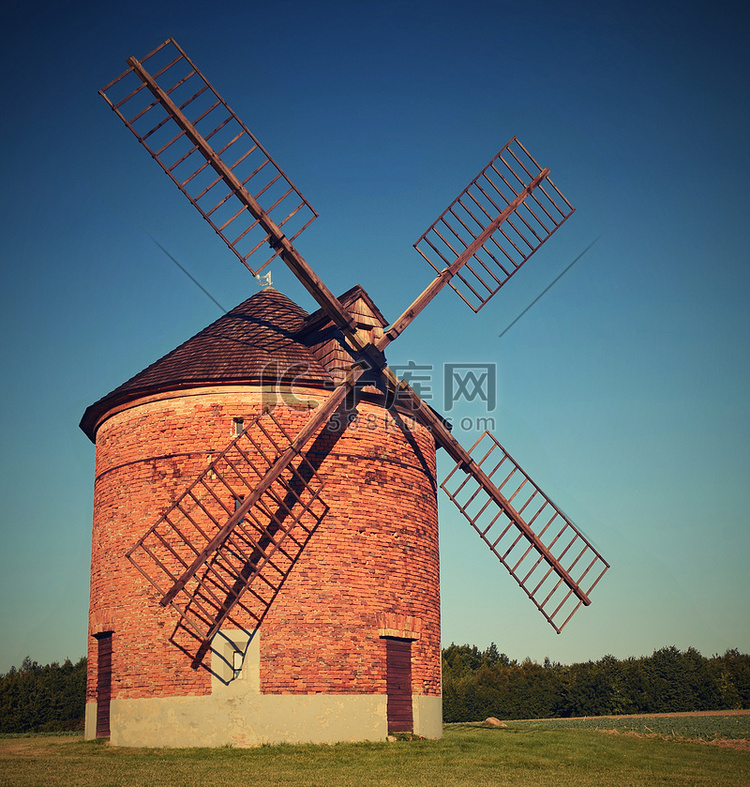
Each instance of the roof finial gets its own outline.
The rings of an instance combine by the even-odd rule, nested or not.
[[[262,275],[257,273],[255,277],[261,289],[272,286],[271,275],[270,269],[268,272]]]

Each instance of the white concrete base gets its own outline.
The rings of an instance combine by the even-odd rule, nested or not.
[[[342,741],[382,740],[387,736],[384,697],[341,695],[255,695],[215,702],[213,697],[158,699],[114,700],[111,707],[111,743],[118,746],[169,747],[216,747],[223,746],[250,747],[268,743],[330,743]]]
[[[85,708],[85,716],[84,733],[85,739],[90,740],[96,738],[97,702],[87,702]]]
[[[218,747],[223,746],[248,747],[280,743],[329,743],[363,741],[384,741],[387,735],[386,712],[386,697],[382,695],[264,695],[256,694],[230,698],[218,703],[215,697],[195,697],[113,700],[111,704],[111,744],[118,746],[151,747]],[[427,738],[440,738],[442,734],[441,698],[432,697],[414,697],[414,733]],[[86,738],[95,737],[96,703],[87,705]]]
[[[217,676],[212,679],[212,695],[193,697],[149,698],[112,700],[110,708],[111,744],[118,746],[147,747],[246,747],[282,743],[329,743],[364,741],[385,741],[387,734],[387,695],[299,694],[260,694],[258,636],[248,642],[247,635],[227,631],[231,638],[221,648],[216,642],[212,667]],[[440,697],[414,696],[413,701],[414,734],[435,739],[442,737],[442,701]],[[96,736],[96,702],[86,705],[85,736],[90,739]],[[231,647],[237,647],[245,653],[240,678],[231,679]]]
[[[442,707],[442,697],[426,696],[413,696],[412,700],[413,710],[414,733],[424,738],[433,739],[442,739],[443,724]]]

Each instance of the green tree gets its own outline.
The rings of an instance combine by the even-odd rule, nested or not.
[[[444,717],[446,721],[474,721],[491,716],[507,719],[635,713],[716,710],[724,708],[750,708],[750,657],[733,650],[707,660],[693,647],[683,652],[673,646],[659,649],[650,656],[620,660],[609,654],[598,661],[563,666],[545,658],[542,666],[528,659],[520,664],[511,660],[492,643],[484,652],[475,646],[451,644],[443,653],[443,679]]]
[[[54,663],[42,666],[26,656],[19,669],[12,668],[6,675],[0,675],[0,733],[43,731],[59,731],[71,729],[82,729],[85,707],[86,658],[82,658],[74,666],[68,659],[61,665]]]

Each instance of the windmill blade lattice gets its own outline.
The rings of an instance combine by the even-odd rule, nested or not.
[[[437,272],[456,264],[456,260],[465,260],[448,284],[477,313],[539,247],[572,215],[574,209],[549,178],[549,170],[541,168],[515,136],[500,151],[420,238],[414,245],[417,250]]]
[[[275,247],[270,258],[258,267],[252,267],[247,260],[262,246],[274,240],[238,193],[243,189],[257,202],[263,212],[290,240],[294,240],[318,215],[258,141],[208,82],[175,41],[169,39],[140,61],[130,57],[130,68],[99,92],[152,156],[230,248],[254,275],[267,266],[279,253]]]
[[[471,473],[465,477],[458,471],[465,470],[459,463],[443,481],[441,487],[553,627],[559,633],[582,604],[589,604],[588,596],[610,566],[575,526],[536,485],[489,432],[485,432],[468,452],[507,503],[502,507],[482,483]],[[565,576],[572,580],[573,587],[566,581]]]
[[[270,412],[257,416],[207,468],[201,475],[138,541],[126,555],[162,596],[162,604],[170,603],[180,614],[179,625],[190,631],[198,642],[206,646],[225,621],[244,628],[249,622],[259,623],[305,545],[329,508],[321,497],[323,483],[311,464],[303,457],[290,464],[262,495],[255,505],[216,544],[216,539],[245,496],[251,493],[279,455],[293,442],[281,422]]]

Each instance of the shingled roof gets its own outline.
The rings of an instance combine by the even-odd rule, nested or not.
[[[87,408],[80,423],[82,429],[93,442],[100,419],[114,408],[145,395],[203,385],[257,383],[269,361],[275,360],[283,370],[294,364],[302,364],[308,371],[296,378],[297,383],[331,387],[332,378],[297,334],[307,321],[308,313],[283,294],[270,287],[258,292],[207,327]]]

